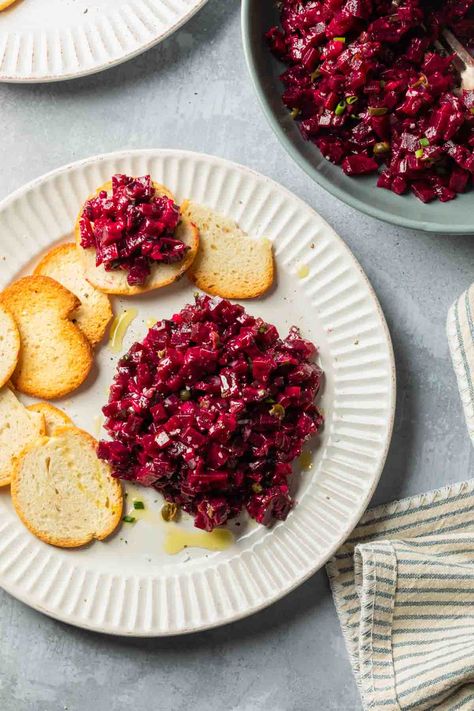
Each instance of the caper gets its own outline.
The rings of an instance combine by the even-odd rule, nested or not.
[[[177,504],[173,503],[167,503],[162,506],[161,511],[161,515],[164,521],[168,522],[176,520],[179,510]]]

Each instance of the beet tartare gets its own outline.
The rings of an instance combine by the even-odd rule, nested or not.
[[[107,405],[102,410],[106,417],[105,428],[113,440],[100,442],[97,454],[111,464],[114,476],[158,489],[166,499],[193,515],[196,526],[209,531],[237,515],[244,507],[257,522],[268,525],[275,519],[284,520],[294,503],[289,488],[292,462],[300,455],[303,443],[320,429],[323,419],[314,402],[322,380],[322,371],[314,361],[317,349],[293,327],[285,339],[281,339],[275,326],[249,315],[243,307],[220,298],[201,295],[171,318],[162,320],[152,327],[142,343],[135,343],[119,362]]]
[[[281,76],[284,87],[283,101],[299,124],[302,135],[315,144],[327,160],[339,165],[349,177],[380,172],[377,185],[401,195],[411,190],[423,203],[434,200],[447,201],[471,187],[474,167],[474,91],[461,91],[459,74],[454,67],[454,55],[444,52],[438,41],[444,27],[448,27],[468,46],[474,42],[473,0],[281,0],[281,27],[272,27],[266,35],[273,53],[289,67]]]
[[[157,262],[168,264],[182,261],[189,248],[182,240],[176,237],[175,232],[181,218],[180,209],[171,198],[157,191],[149,175],[136,178],[118,174],[112,177],[111,192],[104,189],[86,202],[79,221],[81,246],[86,249],[93,247],[96,251],[96,266],[103,264],[106,271],[121,269],[127,272],[128,285],[143,285],[150,273],[151,264]]]

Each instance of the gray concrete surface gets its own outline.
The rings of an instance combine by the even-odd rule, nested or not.
[[[474,277],[474,237],[431,236],[392,227],[356,213],[318,188],[284,153],[263,118],[248,77],[241,49],[238,0],[210,0],[207,6],[175,36],[136,60],[103,74],[63,84],[31,86],[0,86],[1,167],[0,197],[45,172],[72,160],[115,149],[150,147],[178,147],[208,152],[241,162],[276,179],[319,211],[348,243],[366,271],[381,301],[393,337],[398,371],[398,406],[393,443],[375,499],[379,503],[465,478],[473,474],[474,454],[467,436],[445,339],[445,320],[448,306]],[[0,708],[4,711],[124,711],[128,709],[191,711],[355,711],[361,707],[323,570],[287,598],[258,615],[231,626],[185,638],[137,641],[92,634],[45,618],[0,591]]]

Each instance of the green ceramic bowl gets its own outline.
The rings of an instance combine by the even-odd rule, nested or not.
[[[281,101],[282,88],[278,78],[283,68],[270,52],[263,38],[264,32],[271,26],[279,23],[275,0],[242,0],[242,29],[244,49],[248,66],[253,82],[267,118],[280,141],[292,157],[313,179],[330,193],[349,205],[371,216],[398,225],[433,232],[460,234],[474,233],[474,190],[466,193],[447,203],[434,202],[429,204],[423,204],[412,195],[398,196],[389,191],[377,188],[373,177],[348,178],[340,168],[325,160],[315,146],[302,138],[298,128]]]

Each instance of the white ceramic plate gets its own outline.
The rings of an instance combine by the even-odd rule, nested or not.
[[[117,171],[139,176],[148,173],[174,191],[179,201],[190,197],[235,218],[244,230],[257,237],[268,237],[274,244],[278,278],[275,288],[264,298],[246,303],[248,310],[276,324],[283,335],[293,323],[320,347],[320,361],[327,377],[321,400],[326,422],[323,433],[314,444],[312,470],[296,473],[298,503],[287,519],[268,529],[245,521],[237,528],[235,545],[223,552],[212,553],[192,548],[173,557],[165,554],[162,547],[168,524],[144,520],[132,526],[124,524],[114,537],[77,551],[67,551],[50,547],[31,536],[13,513],[8,491],[0,492],[0,585],[22,601],[52,616],[83,627],[116,634],[151,636],[182,633],[216,626],[253,613],[288,593],[321,567],[352,530],[365,509],[379,479],[390,441],[395,405],[395,369],[389,333],[377,299],[354,257],[328,224],[307,205],[273,181],[240,166],[214,157],[181,151],[151,150],[104,155],[73,164],[30,183],[0,204],[0,288],[29,270],[42,252],[68,235],[85,196]],[[77,424],[97,436],[95,417],[104,403],[117,359],[106,345],[97,352],[97,368],[83,388],[60,403]],[[140,312],[126,336],[124,350],[146,333],[146,320],[170,316],[193,298],[194,287],[185,278],[177,284],[144,297],[114,301],[115,312],[133,304]],[[143,489],[148,508],[159,512],[158,494]],[[301,266],[307,267],[308,275],[301,280]]]
[[[205,4],[206,0],[19,0],[0,14],[0,81],[11,82],[41,82],[68,79],[101,71],[133,57],[150,48],[174,32]]]

